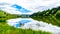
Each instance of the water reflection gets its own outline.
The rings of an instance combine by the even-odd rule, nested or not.
[[[14,26],[14,27],[18,28],[29,22],[31,22],[31,19],[29,18],[16,18],[18,19],[13,19],[7,20],[7,22],[10,26]]]
[[[51,24],[57,26],[59,26],[60,28],[60,19],[55,17],[32,17],[34,20],[46,22],[46,23]]]
[[[48,18],[43,18],[42,20],[41,18],[39,19],[39,18],[34,18],[34,19],[31,18],[17,18],[17,19],[10,19],[10,20],[7,20],[8,23],[10,26],[13,26],[17,28],[28,29],[30,28],[34,30],[42,30],[42,31],[47,31],[48,32],[48,31],[54,33],[54,34],[59,34],[60,33],[60,27],[57,26],[55,26],[49,23],[56,23],[55,25],[58,24],[56,22],[59,22],[55,19],[52,20],[52,18],[49,18],[49,19]],[[48,23],[46,23],[47,21]],[[35,19],[35,20],[34,19]],[[37,21],[38,20],[38,21]],[[59,21],[60,22],[60,21]]]

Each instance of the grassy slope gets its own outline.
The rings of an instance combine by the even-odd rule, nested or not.
[[[36,31],[29,29],[25,29],[15,28],[11,26],[9,26],[6,22],[7,19],[18,18],[19,16],[18,15],[14,15],[6,13],[0,10],[0,34],[52,34],[49,32],[37,31]]]

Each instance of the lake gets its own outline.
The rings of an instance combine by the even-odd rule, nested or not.
[[[34,30],[40,30],[44,31],[51,32],[54,34],[60,34],[60,27],[50,24],[47,23],[41,20],[42,21],[35,20],[31,18],[15,18],[17,19],[13,19],[7,20],[7,24],[11,26],[14,26],[16,28],[29,29],[30,28]]]

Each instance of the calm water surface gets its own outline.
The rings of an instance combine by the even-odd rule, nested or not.
[[[53,24],[49,24],[47,23],[42,21],[38,21],[31,18],[16,18],[18,19],[13,19],[7,20],[8,25],[13,26],[17,28],[27,29],[30,28],[34,30],[38,30],[47,31],[48,33],[48,31],[53,33],[54,34],[60,34],[60,27],[52,25]],[[47,21],[48,21],[48,20],[47,19]]]

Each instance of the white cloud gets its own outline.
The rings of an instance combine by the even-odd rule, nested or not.
[[[12,4],[17,4],[23,7],[32,11],[31,13],[33,13],[39,11],[39,10],[45,10],[49,8],[53,8],[54,7],[60,6],[60,0],[0,0],[0,2],[6,2],[6,3],[11,3],[11,6]],[[36,8],[38,8],[37,10]],[[45,9],[45,8],[47,8]]]

